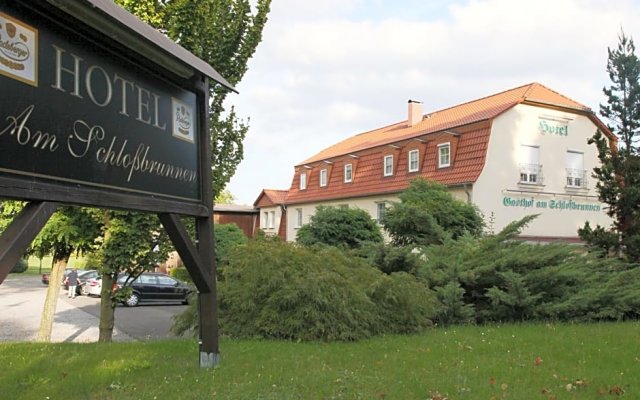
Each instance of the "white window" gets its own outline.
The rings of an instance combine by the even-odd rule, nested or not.
[[[444,143],[439,145],[438,146],[438,166],[439,168],[448,167],[450,166],[450,143]]]
[[[263,228],[266,229],[269,227],[269,212],[264,212],[263,215]]]
[[[386,212],[386,203],[384,202],[379,202],[377,203],[376,204],[376,219],[379,223],[381,221],[384,216]]]
[[[411,172],[417,172],[419,168],[418,166],[419,160],[419,150],[415,149],[417,150],[413,150],[409,151],[408,156],[408,171]]]
[[[344,167],[344,182],[347,183],[352,182],[352,178],[353,178],[352,174],[353,174],[352,168],[352,164],[346,164]]]
[[[566,161],[567,183],[567,187],[582,188],[586,188],[586,172],[584,169],[584,155],[582,152],[569,150],[566,154]]]
[[[322,169],[320,172],[320,176],[319,185],[322,187],[327,186],[327,169]]]
[[[539,146],[524,145],[520,145],[520,183],[535,184],[542,184],[542,167],[539,163]]]
[[[389,176],[393,175],[393,155],[389,155],[384,157],[384,176]]]
[[[270,214],[269,227],[270,229],[274,229],[275,227],[275,211],[271,211]]]
[[[302,208],[296,208],[296,213],[295,228],[300,228],[302,225],[303,215]]]
[[[306,173],[301,173],[300,176],[300,190],[305,190],[307,185],[306,179],[307,177]]]

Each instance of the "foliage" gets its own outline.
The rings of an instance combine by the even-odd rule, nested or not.
[[[224,272],[224,280],[219,283],[220,324],[223,334],[235,337],[304,340],[355,340],[378,334],[420,332],[431,325],[431,318],[435,313],[435,300],[433,294],[411,275],[404,273],[385,275],[355,257],[351,257],[334,247],[302,247],[276,240],[255,240],[235,248],[231,253],[229,263]],[[197,321],[192,311],[176,318],[175,332],[180,333],[193,329]]]
[[[598,181],[596,185],[600,201],[608,204],[607,213],[614,221],[611,230],[598,226],[594,229],[587,225],[579,232],[582,239],[586,241],[593,247],[600,247],[607,255],[611,250],[618,254],[624,255],[634,262],[640,261],[640,157],[638,153],[637,143],[640,132],[640,61],[636,55],[633,39],[621,33],[616,50],[608,49],[607,69],[612,85],[603,89],[609,104],[599,106],[602,115],[608,122],[608,129],[619,138],[619,145],[598,130],[588,143],[596,145],[601,165],[595,168],[593,175]]]
[[[229,255],[235,246],[241,245],[247,242],[247,239],[242,230],[234,223],[228,224],[215,224],[214,226],[215,246],[217,267],[221,268],[228,264]]]
[[[189,273],[187,269],[183,267],[180,267],[176,268],[172,268],[169,273],[169,275],[184,282],[192,282],[192,280]]]
[[[28,263],[26,259],[24,258],[20,258],[16,264],[11,270],[10,273],[24,273],[28,268]]]
[[[390,274],[396,272],[405,272],[415,274],[419,263],[419,255],[415,250],[415,246],[395,246],[384,243],[373,243],[369,242],[364,244],[361,248],[354,250],[354,255],[358,256],[366,260],[373,266],[385,273]]]
[[[214,200],[215,205],[216,204],[233,204],[235,198],[229,190],[225,189],[224,190],[217,194]]]
[[[377,224],[369,215],[366,211],[356,208],[319,206],[311,218],[309,223],[303,226],[298,230],[296,239],[298,243],[305,245],[323,244],[333,246],[339,246],[349,248],[356,248],[367,242],[375,242],[379,243],[383,241],[383,237]]]
[[[9,200],[2,200],[0,203],[0,233],[2,233],[22,209],[25,203],[17,201]]]
[[[93,209],[72,206],[63,206],[56,211],[34,241],[32,247],[36,253],[43,254],[52,254],[55,261],[62,260],[67,261],[72,253],[83,254],[95,250],[96,246],[96,240],[101,234],[102,221],[99,210]]]
[[[146,270],[150,270],[168,257],[169,241],[156,215],[143,213],[119,211],[107,211],[105,216],[106,220],[106,228],[108,232],[105,236],[100,252],[102,272],[114,275],[122,272],[135,276]]]
[[[419,178],[413,180],[408,188],[400,194],[400,202],[392,204],[387,210],[382,220],[383,227],[391,236],[394,245],[426,245],[443,243],[447,237],[456,239],[468,233],[475,236],[482,234],[484,223],[477,208],[471,204],[455,199],[443,184]]]
[[[209,64],[232,85],[238,85],[248,68],[248,61],[253,55],[262,38],[262,31],[267,21],[271,0],[257,0],[253,14],[250,0],[173,0],[169,1],[149,0],[116,0],[119,4],[145,21],[165,33],[176,42]],[[212,185],[214,198],[221,193],[243,158],[243,142],[249,127],[247,123],[238,119],[233,106],[226,112],[223,104],[229,91],[212,81],[209,89],[210,97],[210,113],[209,117],[212,153]]]
[[[427,247],[423,252],[425,261],[418,270],[418,276],[426,281],[436,292],[441,305],[438,321],[445,323],[465,322],[469,320],[477,322],[498,321],[517,321],[543,319],[580,320],[617,320],[637,317],[637,298],[640,294],[640,283],[631,282],[621,285],[620,277],[629,274],[628,267],[614,260],[599,258],[588,253],[578,246],[559,243],[541,244],[532,244],[514,240],[519,231],[536,216],[529,216],[511,224],[498,234],[480,238],[464,237],[456,241],[448,240],[442,245]]]

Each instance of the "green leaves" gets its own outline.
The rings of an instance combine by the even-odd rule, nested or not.
[[[116,2],[146,22],[160,30],[182,46],[209,64],[232,85],[237,85],[248,69],[248,64],[262,38],[262,34],[270,8],[271,0],[257,0],[253,10],[249,0],[172,0],[168,1],[152,0],[117,0]],[[210,94],[210,113],[209,117],[212,154],[212,185],[214,198],[221,192],[234,174],[238,165],[243,159],[243,141],[249,129],[249,125],[237,117],[233,106],[227,111],[224,106],[228,90],[211,81]]]
[[[392,205],[385,214],[382,223],[386,230],[391,235],[393,243],[397,245],[403,245],[414,244],[419,245],[442,244],[449,237],[456,239],[467,233],[476,236],[482,233],[482,229],[484,224],[479,212],[474,205],[455,199],[443,185],[420,178],[411,181],[410,187],[400,194],[400,202]]]
[[[319,206],[309,223],[301,227],[298,231],[296,239],[298,243],[306,245],[323,244],[333,246],[339,246],[349,248],[357,248],[368,242],[381,243],[383,239],[380,229],[374,220],[370,217],[368,213],[362,209],[341,207],[333,207]]]

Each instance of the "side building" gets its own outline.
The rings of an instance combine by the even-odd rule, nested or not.
[[[264,189],[260,194],[254,203],[254,207],[259,210],[259,227],[265,234],[273,236],[277,235],[286,241],[287,214],[286,209],[286,202],[288,191],[284,190],[278,190]]]
[[[587,222],[608,226],[611,222],[598,198],[590,171],[599,163],[595,146],[588,145],[587,140],[599,129],[614,143],[616,139],[591,109],[538,83],[533,83],[424,115],[421,102],[408,101],[408,120],[350,137],[320,152],[295,166],[295,173],[290,187],[280,206],[286,228],[284,238],[295,241],[297,229],[306,223],[319,205],[357,207],[368,211],[372,217],[379,220],[391,202],[398,201],[398,195],[417,176],[444,183],[456,198],[473,203],[483,212],[487,228],[497,232],[513,221],[530,214],[541,214],[522,234],[522,238],[539,241],[563,240],[578,241],[577,229]],[[257,200],[255,205],[265,214]]]

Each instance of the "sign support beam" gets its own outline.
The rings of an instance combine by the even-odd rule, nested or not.
[[[30,202],[20,212],[6,229],[0,237],[0,285],[18,261],[24,254],[27,248],[42,229],[51,216],[58,207],[57,203],[49,202]]]

